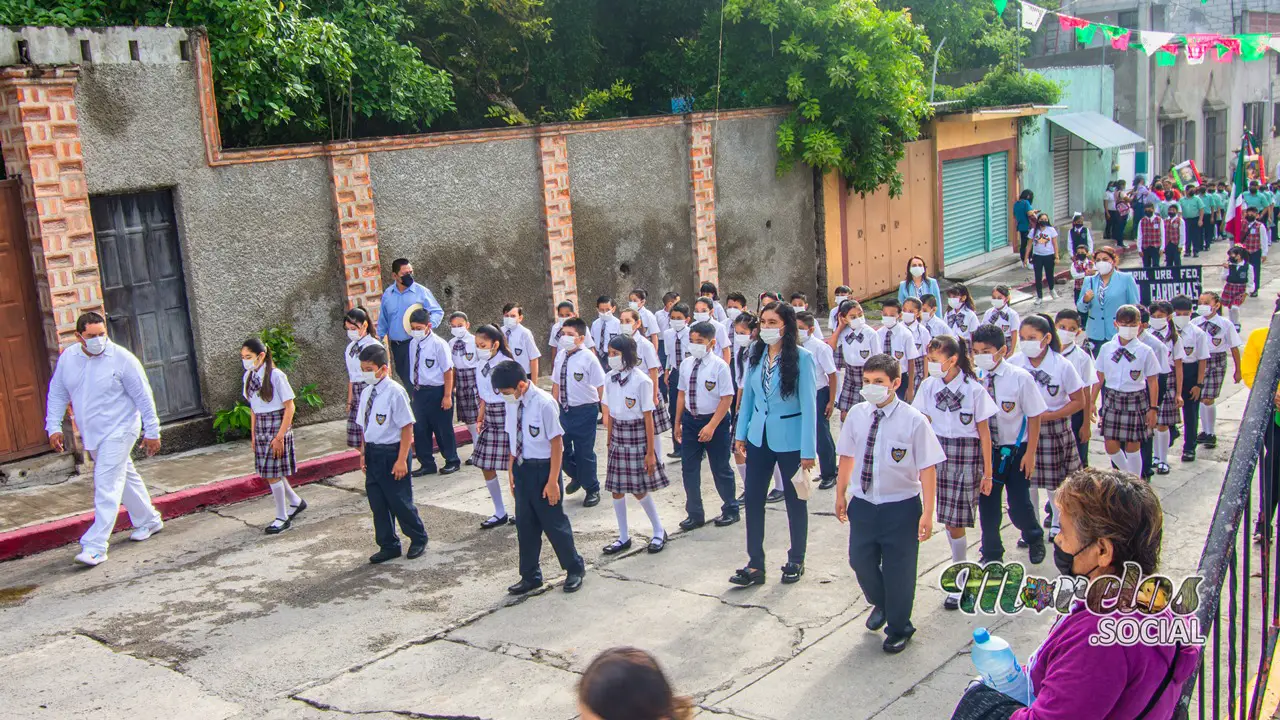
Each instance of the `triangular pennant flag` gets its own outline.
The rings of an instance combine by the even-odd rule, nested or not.
[[[1076,37],[1078,42],[1082,45],[1087,46],[1091,45],[1097,30],[1098,26],[1091,23],[1083,27],[1076,28]]]
[[[1239,49],[1242,61],[1255,61],[1263,58],[1267,49],[1270,35],[1266,34],[1242,34],[1233,37],[1239,42]]]
[[[1230,63],[1234,55],[1240,54],[1241,50],[1241,44],[1238,38],[1231,37],[1226,38],[1219,38],[1214,46],[1214,58],[1217,62],[1224,63]]]
[[[1002,16],[1007,6],[1008,0],[992,0],[997,14],[997,16]]]
[[[1153,55],[1171,40],[1175,34],[1168,32],[1160,32],[1143,30],[1141,33],[1141,43],[1144,50],[1149,57]]]
[[[1156,65],[1162,67],[1171,67],[1176,65],[1176,55],[1167,51],[1160,49],[1155,53]]]
[[[1124,51],[1128,49],[1132,35],[1131,31],[1119,29],[1123,31],[1119,34],[1114,36],[1109,32],[1105,33],[1111,42],[1112,47],[1117,50]],[[1104,31],[1107,29],[1104,26]]]
[[[1045,8],[1037,6],[1025,0],[1020,0],[1021,4],[1022,28],[1034,32],[1038,30],[1047,12]]]
[[[1062,14],[1058,14],[1061,29],[1065,32],[1075,29],[1087,27],[1091,24],[1088,20],[1067,15]]]

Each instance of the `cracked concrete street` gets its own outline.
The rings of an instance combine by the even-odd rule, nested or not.
[[[609,503],[585,510],[581,494],[568,498],[578,546],[590,565],[583,591],[568,596],[553,587],[523,599],[509,599],[504,588],[517,579],[514,528],[477,529],[492,507],[478,471],[468,467],[453,476],[416,479],[416,497],[432,540],[424,558],[370,566],[365,559],[375,549],[361,475],[351,473],[300,489],[310,506],[291,532],[268,538],[260,530],[274,515],[269,497],[175,519],[155,538],[138,545],[117,534],[109,563],[88,571],[75,567],[70,547],[0,565],[0,707],[5,718],[327,718],[345,715],[569,720],[575,716],[574,684],[591,657],[607,647],[629,643],[655,652],[680,692],[695,696],[703,719],[947,718],[973,669],[967,654],[973,628],[983,624],[1009,639],[1022,658],[1038,644],[1051,618],[1027,613],[1014,617],[977,618],[943,610],[936,577],[950,554],[939,532],[923,545],[916,610],[917,637],[902,655],[885,656],[879,635],[862,627],[868,610],[846,561],[847,529],[834,519],[831,491],[813,491],[807,573],[797,586],[777,583],[786,543],[785,513],[770,505],[767,538],[769,582],[761,587],[732,590],[726,579],[745,560],[744,525],[675,533],[685,497],[678,484],[656,496],[672,541],[661,555],[643,552],[649,525],[635,502],[630,507],[637,552],[608,559],[599,552],[617,533]],[[1163,568],[1167,575],[1187,574],[1196,566],[1245,399],[1244,386],[1228,386],[1218,417],[1219,446],[1190,467],[1173,461],[1173,474],[1154,479],[1167,511]],[[1243,312],[1246,331],[1264,322],[1269,303],[1252,299]],[[544,544],[544,571],[553,582],[563,577]],[[1026,560],[1006,527],[1007,560]],[[704,497],[715,495],[704,471]],[[1048,576],[1051,562],[1034,568]]]

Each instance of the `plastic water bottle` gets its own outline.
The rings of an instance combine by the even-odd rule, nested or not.
[[[974,645],[971,652],[972,659],[985,684],[1006,695],[1029,706],[1034,699],[1031,694],[1029,678],[1007,642],[998,636],[991,636],[986,628],[979,628],[974,631]]]

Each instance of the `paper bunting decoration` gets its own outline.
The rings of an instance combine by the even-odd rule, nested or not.
[[[1131,31],[1127,29],[1106,25],[1099,25],[1114,49],[1123,51],[1128,49],[1131,36]]]
[[[1098,26],[1093,24],[1089,24],[1084,27],[1080,27],[1075,30],[1077,41],[1082,45],[1090,45],[1094,39]]]
[[[1227,38],[1219,38],[1214,46],[1215,52],[1214,58],[1217,62],[1224,63],[1229,63],[1234,55],[1241,55],[1241,41],[1235,37],[1229,37]]]
[[[1008,0],[992,0],[997,14],[997,16],[1002,16],[1006,9]]]
[[[1087,27],[1092,24],[1087,20],[1066,15],[1060,14],[1058,15],[1061,28],[1064,32],[1076,29]]]
[[[1022,28],[1034,32],[1038,31],[1043,20],[1048,11],[1044,8],[1035,5],[1024,0],[1021,0],[1021,4]]]
[[[1236,36],[1240,43],[1239,52],[1243,61],[1255,61],[1263,58],[1269,43],[1270,36],[1266,34],[1244,34]]]
[[[1176,65],[1177,60],[1177,56],[1173,53],[1160,49],[1155,54],[1156,65],[1160,67],[1171,67]]]
[[[1175,33],[1165,32],[1160,32],[1143,30],[1141,33],[1141,43],[1144,50],[1149,57],[1153,55],[1160,50],[1174,37]]]

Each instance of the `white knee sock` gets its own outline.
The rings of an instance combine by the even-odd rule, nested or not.
[[[948,535],[948,539],[953,563],[964,562],[967,558],[967,537],[963,535],[958,538],[953,538]]]
[[[1167,464],[1167,460],[1170,443],[1170,432],[1167,430],[1156,430],[1153,437],[1153,457],[1155,461]]]
[[[1231,322],[1235,325],[1239,325],[1239,306],[1233,306],[1229,308],[1229,318]]]
[[[1055,533],[1061,529],[1058,508],[1055,501],[1055,491],[1050,490],[1048,493],[1050,509],[1052,529]]]
[[[1128,466],[1127,471],[1136,475],[1140,475],[1142,471],[1142,457],[1140,451],[1132,452],[1122,451]]]
[[[1129,468],[1128,456],[1123,449],[1109,455],[1110,459],[1119,470],[1126,472],[1132,472]]]
[[[282,481],[276,481],[269,484],[275,504],[276,519],[283,520],[288,519],[289,515],[287,506],[288,502],[285,490],[286,484]]]
[[[665,533],[665,531],[659,517],[657,508],[652,494],[649,494],[639,501],[650,521],[652,525],[654,538],[662,538]]]
[[[468,429],[473,444],[474,444],[479,434],[478,427],[478,423],[469,423],[465,425]]]
[[[746,471],[746,467],[745,463],[741,464],[737,464],[736,466],[739,477],[745,488]]]
[[[1035,516],[1039,517],[1042,510],[1042,506],[1040,500],[1040,495],[1039,488],[1033,487],[1029,489],[1029,493],[1031,502],[1031,507],[1033,508]]]
[[[1215,435],[1216,406],[1203,404],[1200,407],[1200,432],[1210,435]]]
[[[783,477],[779,466],[775,464],[773,471],[774,485],[774,489],[780,492],[784,492],[783,487]]]
[[[619,529],[619,540],[624,542],[629,539],[629,532],[627,516],[626,497],[613,499],[613,504]]]
[[[660,465],[665,463],[660,434],[655,434],[654,443],[656,458],[656,462]]]
[[[502,487],[499,479],[495,477],[486,481],[486,486],[491,496],[494,507],[494,516],[500,518],[507,515],[504,503]]]
[[[284,486],[286,497],[290,506],[295,507],[301,504],[302,501],[300,497],[292,488],[287,479],[283,479],[280,484]]]

